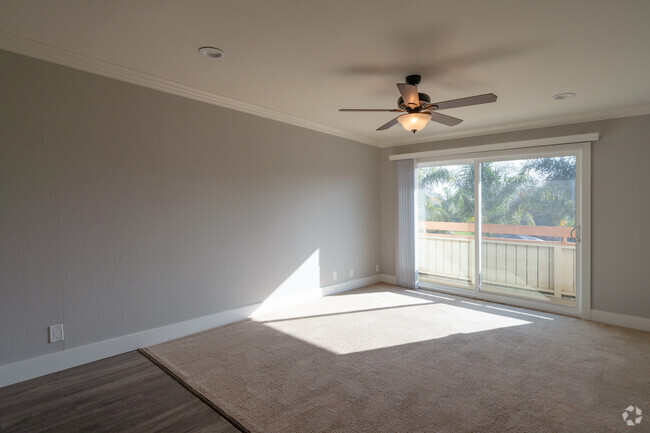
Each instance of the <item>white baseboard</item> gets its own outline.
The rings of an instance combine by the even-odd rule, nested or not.
[[[590,317],[591,321],[614,325],[634,329],[650,332],[650,318],[641,317],[621,314],[595,310],[590,311],[591,316]],[[381,281],[390,284],[396,284],[396,275],[381,274]]]
[[[327,296],[382,282],[395,285],[395,275],[378,274],[368,277],[352,280],[321,288],[319,292],[309,291],[283,299],[276,299],[269,303],[259,303],[225,311],[206,316],[110,339],[0,366],[0,387],[23,381],[138,349],[234,322],[282,308],[306,302],[322,296]],[[591,320],[650,332],[650,318],[645,318],[595,310],[591,310]]]
[[[278,309],[310,301],[317,298],[347,291],[380,282],[382,278],[379,274],[324,287],[317,291],[309,290],[299,294],[288,297],[237,308],[193,319],[106,340],[0,366],[0,388],[9,385],[59,371],[145,347],[224,325]]]
[[[379,274],[372,276],[361,278],[340,283],[328,286],[322,288],[322,296],[328,296],[340,293],[378,283],[382,281],[382,276]]]
[[[308,302],[324,296],[328,296],[367,286],[381,282],[381,275],[374,275],[372,276],[355,279],[332,285],[319,288],[301,291],[300,293],[273,299],[267,299],[252,313],[250,317],[256,317]]]
[[[229,310],[202,317],[130,334],[37,357],[0,366],[0,387],[23,381],[116,355],[177,338],[247,318],[257,309],[260,303],[248,306]]]
[[[641,317],[621,314],[595,310],[591,310],[591,321],[603,323],[650,332],[650,318]]]

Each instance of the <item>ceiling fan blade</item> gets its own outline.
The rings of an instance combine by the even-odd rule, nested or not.
[[[396,83],[404,102],[407,106],[414,107],[420,107],[419,97],[418,93],[417,86],[411,84],[401,83]]]
[[[428,112],[426,113],[431,115],[431,121],[433,121],[449,126],[454,126],[462,122],[464,120],[450,116],[435,112]]]
[[[385,130],[397,124],[398,122],[398,120],[397,120],[399,116],[395,118],[383,125],[378,128],[377,127],[377,131]]]
[[[494,102],[497,100],[497,96],[491,93],[487,93],[489,94],[485,94],[462,98],[434,103],[427,106],[425,109],[434,108],[432,109],[440,110],[468,106]]]
[[[339,109],[340,112],[404,112],[404,110],[396,109]]]

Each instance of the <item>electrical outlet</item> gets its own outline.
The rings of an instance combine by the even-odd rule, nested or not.
[[[60,325],[53,325],[48,327],[49,333],[49,343],[53,343],[61,341],[65,340],[64,339],[64,335],[63,324],[58,324]]]
[[[338,276],[337,271],[333,271],[333,280],[335,280],[335,282],[338,278]]]
[[[354,276],[354,269],[350,269],[350,278],[353,278]]]
[[[379,272],[380,270],[380,266],[378,263],[376,266],[376,272]]]

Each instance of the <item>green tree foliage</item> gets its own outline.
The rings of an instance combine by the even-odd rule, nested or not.
[[[555,158],[544,158],[528,160],[523,166],[522,170],[529,171],[533,170],[540,174],[545,181],[575,181],[576,171],[576,162],[575,157],[557,157]]]
[[[557,157],[555,158],[548,158],[528,160],[522,167],[521,171],[536,173],[541,180],[536,187],[528,191],[521,201],[529,213],[535,216],[535,225],[556,226],[575,226],[575,187],[576,165],[575,157]]]
[[[473,220],[474,212],[474,193],[473,189],[474,175],[472,166],[463,166],[460,170],[451,171],[443,167],[435,167],[425,168],[418,171],[420,191],[420,217],[426,216],[430,221],[465,222]]]
[[[482,164],[483,205],[482,210],[483,222],[491,224],[570,226],[575,222],[574,208],[575,174],[575,157],[560,157],[528,160],[517,166],[513,163],[499,162]],[[453,167],[427,167],[418,170],[419,198],[419,217],[421,221],[472,222],[474,218],[474,171],[473,164]]]

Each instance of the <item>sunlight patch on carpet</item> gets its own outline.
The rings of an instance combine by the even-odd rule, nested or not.
[[[438,303],[388,292],[380,292],[328,298],[324,299],[331,304],[324,307],[324,302],[320,301],[318,311],[308,309],[312,314],[284,318],[275,316],[259,318],[258,321],[275,330],[338,355],[367,351],[443,338],[455,334],[467,334],[530,324],[531,322],[525,320],[454,305]],[[336,308],[339,302],[345,302],[345,308]]]

